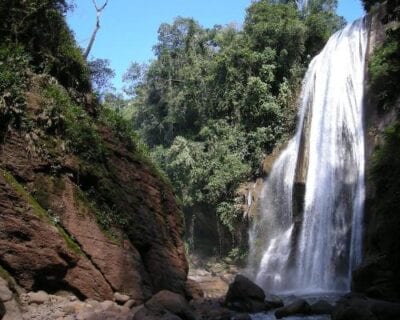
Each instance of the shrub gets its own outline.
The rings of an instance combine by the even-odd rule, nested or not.
[[[0,38],[4,44],[17,44],[22,47],[32,57],[31,64],[37,71],[42,72],[49,73],[57,78],[63,86],[73,88],[81,92],[87,92],[90,88],[89,73],[87,65],[80,50],[76,44],[71,31],[68,27],[64,16],[69,8],[68,1],[64,0],[2,0],[0,3]]]
[[[369,66],[371,88],[378,100],[378,106],[380,110],[386,111],[392,107],[398,96],[398,85],[400,82],[400,29],[388,30],[388,35],[382,46],[376,49],[370,61]]]
[[[400,143],[400,123],[398,122],[386,129],[384,139],[385,137],[384,144],[375,152],[373,165],[370,176],[376,186],[377,194],[376,199],[377,199],[376,203],[381,214],[388,215],[396,214],[400,209],[400,154],[398,151],[398,147]]]
[[[74,153],[87,160],[102,160],[105,153],[105,149],[104,147],[96,126],[93,121],[82,107],[73,103],[65,89],[56,84],[49,84],[44,91],[44,95],[47,99],[46,104],[49,111],[54,117],[52,122],[62,124],[63,133],[67,140],[67,147]]]
[[[18,126],[21,122],[23,116],[23,112],[25,108],[25,98],[24,93],[27,88],[29,66],[28,68],[29,58],[20,46],[11,46],[2,44],[4,45],[0,45],[0,127],[2,132],[11,124]]]

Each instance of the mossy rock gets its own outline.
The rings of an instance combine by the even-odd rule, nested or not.
[[[32,196],[14,177],[11,173],[5,170],[1,170],[1,173],[9,185],[14,188],[14,189],[30,206],[35,214],[43,221],[49,224],[56,226],[60,234],[64,239],[68,247],[74,252],[80,255],[82,252],[79,246],[63,228],[58,223],[54,218],[49,215],[49,214]]]

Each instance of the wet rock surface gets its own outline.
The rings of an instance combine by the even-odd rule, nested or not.
[[[191,302],[191,306],[194,310],[195,315],[198,320],[206,320],[210,319],[219,320],[230,320],[234,313],[223,305],[223,300],[219,299],[201,299],[199,300],[195,300]]]
[[[400,319],[400,304],[379,300],[367,298],[365,295],[357,294],[348,294],[338,301],[333,311],[332,318],[334,320],[395,320]]]
[[[333,306],[329,303],[327,301],[321,300],[311,305],[311,314],[315,315],[332,314],[333,310]]]
[[[285,306],[280,308],[275,311],[275,316],[277,319],[281,319],[285,317],[296,315],[310,315],[311,313],[311,308],[309,304],[306,300],[300,299],[297,300]]]
[[[265,298],[265,303],[266,305],[268,310],[273,309],[279,308],[284,306],[283,300],[278,296],[270,294],[267,294]]]

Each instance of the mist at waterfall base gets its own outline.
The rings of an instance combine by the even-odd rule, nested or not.
[[[361,245],[364,196],[364,160],[363,97],[365,62],[368,32],[364,18],[346,27],[332,36],[323,50],[311,63],[304,79],[300,105],[297,132],[275,163],[271,172],[263,187],[259,217],[254,221],[250,236],[249,272],[265,292],[285,296],[292,295],[301,296],[338,294],[350,291],[351,272],[361,260],[362,243]]]

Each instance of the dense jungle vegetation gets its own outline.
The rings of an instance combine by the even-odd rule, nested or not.
[[[322,48],[331,34],[344,25],[344,20],[336,15],[337,1],[329,0],[313,0],[304,8],[299,9],[295,1],[279,1],[264,0],[255,2],[248,8],[243,26],[232,25],[204,28],[192,19],[179,17],[171,24],[164,23],[159,27],[158,42],[154,47],[155,59],[148,65],[133,63],[125,75],[126,92],[132,96],[124,110],[125,114],[132,117],[134,127],[151,149],[153,157],[167,174],[182,202],[185,214],[190,248],[210,254],[220,254],[229,252],[236,257],[241,256],[247,243],[240,226],[244,224],[240,205],[241,199],[237,199],[237,189],[242,182],[261,175],[261,164],[264,156],[288,139],[295,129],[297,107],[296,103],[304,73],[310,61]],[[124,105],[116,96],[107,95],[105,104]]]

